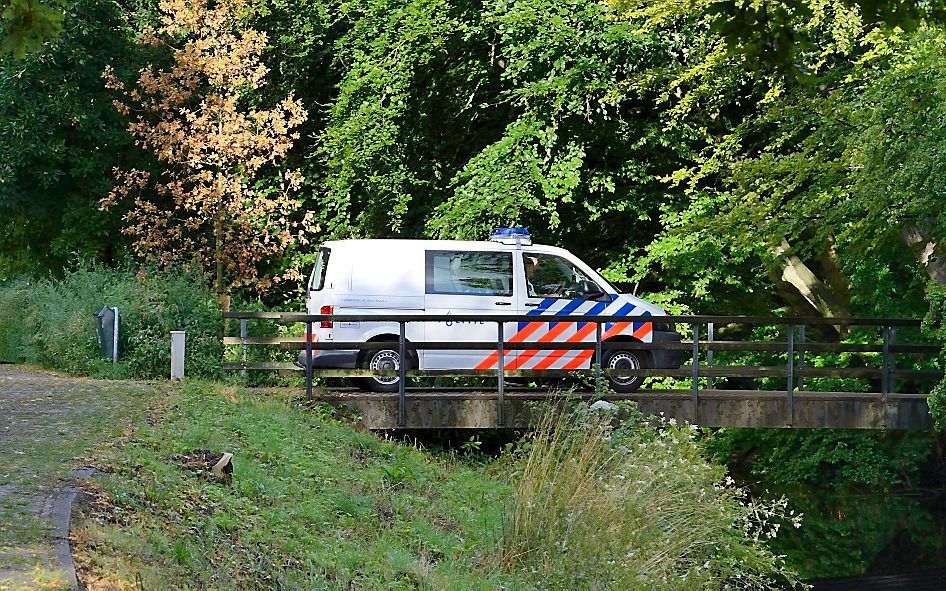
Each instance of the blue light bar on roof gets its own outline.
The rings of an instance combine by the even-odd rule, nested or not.
[[[532,240],[530,232],[524,228],[507,228],[496,228],[490,235],[490,240],[504,244],[517,245],[532,245]]]

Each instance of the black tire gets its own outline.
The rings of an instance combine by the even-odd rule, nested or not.
[[[389,369],[393,371],[399,371],[400,354],[394,348],[365,351],[359,364],[361,369]],[[360,387],[374,392],[385,393],[397,392],[399,388],[399,377],[390,378],[382,377],[367,377],[357,378],[353,381]],[[410,355],[409,353],[407,368],[411,368]]]
[[[650,359],[646,351],[640,350],[626,350],[614,349],[607,352],[603,361],[603,369],[645,369],[650,367]],[[644,376],[629,376],[625,377],[607,376],[608,384],[611,389],[618,393],[632,393],[637,391],[644,382]]]

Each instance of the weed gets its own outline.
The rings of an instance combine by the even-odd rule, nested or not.
[[[774,535],[785,504],[762,507],[742,499],[743,492],[725,484],[723,470],[704,461],[688,430],[667,423],[656,429],[632,422],[617,430],[611,429],[609,416],[598,418],[584,410],[577,413],[545,411],[535,432],[513,458],[511,467],[516,473],[516,494],[506,513],[498,565],[509,572],[535,573],[535,583],[552,588],[691,589],[718,588],[728,584],[736,588],[771,588],[796,581],[780,559],[767,550],[761,538]]]

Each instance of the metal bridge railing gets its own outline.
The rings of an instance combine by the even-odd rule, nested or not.
[[[277,345],[286,350],[305,350],[306,396],[312,398],[314,376],[333,377],[388,376],[394,373],[361,369],[313,369],[314,352],[324,350],[373,350],[397,347],[401,360],[406,359],[408,350],[495,350],[499,358],[495,370],[411,370],[401,361],[398,371],[398,425],[405,425],[406,377],[459,376],[483,376],[494,371],[496,376],[499,425],[503,425],[505,398],[504,382],[506,377],[630,376],[690,378],[689,394],[695,411],[700,401],[700,380],[705,379],[711,391],[715,378],[784,378],[787,401],[786,426],[791,426],[795,393],[804,391],[805,378],[864,378],[880,380],[879,395],[885,405],[897,379],[930,380],[943,378],[943,371],[896,369],[897,354],[939,355],[942,345],[927,343],[900,344],[896,340],[896,328],[918,328],[920,320],[892,318],[755,317],[751,316],[620,316],[620,322],[690,325],[691,337],[688,341],[652,343],[602,340],[601,323],[614,323],[617,319],[612,316],[555,317],[549,316],[472,314],[442,315],[398,314],[387,315],[367,314],[310,314],[287,312],[224,312],[224,318],[240,320],[240,337],[224,337],[224,345],[239,345],[242,349],[241,362],[223,364],[226,370],[304,370],[292,364],[247,362],[247,348],[253,345]],[[509,322],[556,322],[595,323],[595,342],[508,342],[504,336],[504,325]],[[505,368],[505,357],[509,352],[519,350],[592,350],[595,354],[591,370],[511,370]],[[497,325],[497,340],[476,342],[408,341],[405,336],[408,323],[447,322],[491,322]],[[691,352],[691,365],[678,368],[653,368],[610,370],[602,368],[603,352],[609,349],[677,350]],[[323,322],[356,322],[398,324],[398,341],[346,342],[313,342],[313,324]],[[806,328],[815,327],[875,327],[881,329],[881,343],[812,342],[806,339]],[[811,367],[805,363],[805,352],[820,353],[880,353],[881,367]],[[724,351],[786,353],[786,364],[779,366],[714,366],[714,353]],[[718,327],[732,325],[777,326],[784,330],[785,341],[737,341],[716,339]],[[274,320],[284,323],[305,323],[305,337],[252,337],[247,333],[248,320]],[[700,354],[705,354],[706,365],[700,363]]]

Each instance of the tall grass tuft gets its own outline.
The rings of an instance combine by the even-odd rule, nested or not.
[[[531,572],[539,588],[600,589],[708,589],[719,588],[762,589],[797,585],[794,576],[786,570],[783,561],[768,550],[763,540],[774,536],[783,521],[799,525],[799,517],[785,515],[784,500],[761,507],[726,481],[724,468],[706,463],[692,439],[692,430],[665,424],[655,429],[640,423],[613,431],[609,422],[586,412],[577,413],[545,412],[535,433],[522,445],[515,458],[516,495],[507,509],[498,557],[499,566],[507,571]]]

